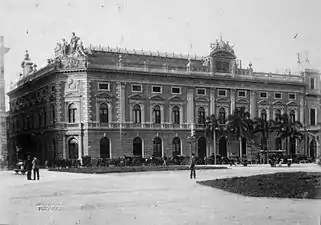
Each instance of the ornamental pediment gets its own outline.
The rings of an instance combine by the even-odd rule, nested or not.
[[[257,104],[262,105],[269,105],[269,101],[265,100],[260,100],[260,102],[259,100]]]
[[[163,95],[157,94],[153,95],[149,97],[150,100],[159,101],[164,101],[165,99],[161,96]]]
[[[284,106],[284,103],[278,100],[274,102],[273,101],[272,105],[283,106]]]
[[[297,107],[298,106],[295,102],[291,101],[286,104],[288,106],[292,106]]]
[[[128,98],[134,100],[142,100],[145,98],[140,94],[131,94],[133,95],[129,95]]]
[[[236,102],[238,104],[249,104],[249,101],[246,99],[237,99]]]
[[[107,93],[103,92],[105,93],[100,93],[96,94],[97,99],[98,98],[110,99],[113,97]]]
[[[170,101],[184,101],[184,100],[181,96],[175,95],[170,97],[167,99]]]
[[[202,102],[209,102],[209,98],[204,96],[198,96],[200,97],[196,97],[195,100],[195,101]]]
[[[223,97],[219,98],[218,98],[216,102],[221,103],[228,103],[231,102],[227,99],[229,98]]]

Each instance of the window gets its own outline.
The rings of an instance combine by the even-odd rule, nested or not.
[[[282,98],[282,94],[280,93],[275,93],[274,96],[275,99],[281,99]]]
[[[99,116],[100,123],[108,123],[108,105],[106,103],[102,103],[101,105],[100,103]]]
[[[142,85],[132,85],[132,92],[142,92]]]
[[[202,107],[201,106],[198,110],[198,124],[205,124],[205,109]]]
[[[55,117],[56,119],[55,112],[55,106],[53,105],[50,106],[51,118],[51,122],[54,123],[55,123]]]
[[[206,89],[204,88],[197,88],[197,95],[206,95]]]
[[[280,121],[281,119],[281,110],[279,109],[278,108],[275,112],[275,121]]]
[[[220,108],[219,113],[219,123],[221,124],[225,124],[226,116],[225,109],[224,108]]]
[[[246,91],[238,91],[238,97],[246,97]]]
[[[77,108],[75,104],[73,103],[69,105],[68,110],[68,122],[71,123],[75,123],[76,121],[76,116]]]
[[[291,110],[289,114],[290,120],[292,123],[295,122],[296,118],[295,117],[295,111],[293,110]]]
[[[162,93],[162,89],[161,86],[152,86],[152,93]]]
[[[227,90],[218,90],[218,96],[227,96],[226,91]]]
[[[310,125],[316,125],[316,110],[314,109],[310,109]]]
[[[108,91],[110,90],[110,84],[108,83],[98,83],[98,88],[99,90]]]
[[[266,121],[267,119],[267,113],[265,109],[262,109],[261,112],[261,118]]]
[[[180,124],[180,110],[178,106],[174,106],[173,109],[173,123],[176,124]]]
[[[268,94],[267,96],[267,92],[260,92],[260,98],[267,98]]]
[[[315,82],[315,78],[310,78],[310,86],[311,90],[314,90],[316,88],[315,85],[316,87]]]
[[[153,109],[154,123],[157,124],[161,124],[161,111],[160,106],[156,105],[156,107],[155,105]]]
[[[133,111],[133,122],[136,124],[141,123],[141,109],[140,105],[136,104],[135,106],[134,104]]]
[[[291,92],[288,96],[289,100],[295,100],[296,99],[296,95],[292,93]]]
[[[173,87],[172,90],[172,94],[180,94],[181,92],[181,88],[179,87]]]

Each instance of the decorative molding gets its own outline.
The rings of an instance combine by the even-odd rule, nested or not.
[[[236,100],[236,104],[249,104],[250,103],[248,99],[242,98],[240,98]]]
[[[230,100],[226,97],[219,97],[221,98],[217,98],[216,101],[218,103],[230,103]]]
[[[293,106],[297,107],[298,106],[296,102],[292,101],[289,102],[285,104],[288,106]]]
[[[269,101],[265,99],[263,99],[259,101],[256,103],[259,105],[270,105]]]
[[[136,94],[129,95],[128,97],[129,99],[138,100],[144,100],[145,98],[140,94],[134,93]]]
[[[150,100],[159,101],[165,101],[165,100],[161,94],[153,94],[155,95],[151,95],[149,98]]]
[[[208,97],[204,96],[197,96],[196,98],[195,96],[195,101],[202,102],[209,102],[210,100]]]
[[[170,101],[184,101],[184,100],[181,96],[177,95],[174,95],[170,97],[167,99]]]

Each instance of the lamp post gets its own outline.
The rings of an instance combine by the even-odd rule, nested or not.
[[[192,144],[196,142],[196,138],[195,134],[194,125],[195,124],[191,123],[191,132],[189,136],[187,137],[187,141],[190,145],[190,157],[192,154]]]

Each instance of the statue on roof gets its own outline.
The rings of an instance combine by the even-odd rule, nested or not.
[[[78,41],[81,39],[75,35],[75,32],[72,32],[72,36],[70,42],[70,47],[71,53],[74,53],[77,49]]]

